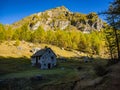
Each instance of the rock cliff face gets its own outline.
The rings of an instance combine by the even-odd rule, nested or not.
[[[68,27],[73,27],[78,28],[76,29],[85,32],[83,33],[88,33],[93,30],[97,30],[99,31],[103,28],[104,24],[104,22],[100,19],[96,13],[91,13],[86,15],[86,14],[75,13],[71,12],[66,8],[64,6],[60,6],[62,7],[59,7],[45,11],[46,12],[41,12],[37,13],[25,18],[22,20],[13,24],[14,25],[20,26],[22,23],[22,25],[26,23],[28,23],[28,25],[31,31],[32,30],[37,30],[39,26],[40,27],[41,27],[45,30],[56,30],[58,29],[63,30],[67,28]]]

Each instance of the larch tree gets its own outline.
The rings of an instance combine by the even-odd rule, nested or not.
[[[112,31],[107,32],[106,39],[107,37],[108,42],[110,47],[108,48],[113,48],[114,50],[109,49],[111,50],[110,53],[113,54],[115,53],[111,51],[114,51],[116,48],[117,57],[110,57],[113,58],[118,58],[119,61],[120,59],[120,42],[119,37],[120,39],[119,35],[120,29],[120,0],[114,0],[110,5],[108,9],[108,10],[103,13],[104,14],[107,16],[107,21],[112,28]]]

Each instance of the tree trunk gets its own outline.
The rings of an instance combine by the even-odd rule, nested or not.
[[[113,24],[114,25],[113,28],[115,35],[115,39],[117,48],[118,60],[120,60],[120,53],[119,49],[120,51],[119,45],[119,41],[117,31],[114,19],[114,16],[112,14]]]
[[[120,50],[119,52],[120,48],[119,45],[119,41],[117,32],[116,28],[114,28],[115,34],[115,38],[117,47],[118,59],[119,61],[120,59]]]

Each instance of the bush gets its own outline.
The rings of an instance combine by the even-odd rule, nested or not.
[[[101,76],[105,75],[106,74],[106,70],[105,66],[104,66],[100,64],[96,64],[94,67],[94,68],[96,75]]]
[[[17,39],[14,45],[17,46],[21,45],[20,44],[20,41],[18,40]]]
[[[79,71],[83,68],[80,66],[76,68],[78,69],[76,70],[80,70]]]
[[[112,59],[108,60],[107,65],[107,66],[111,66],[112,65],[118,63],[119,60],[117,59],[113,59],[111,60]]]

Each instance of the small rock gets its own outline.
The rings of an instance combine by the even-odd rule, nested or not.
[[[61,70],[64,70],[66,68],[62,67]]]
[[[18,50],[22,50],[23,48],[20,46],[17,47]]]
[[[30,78],[33,82],[34,80],[37,81],[43,80],[43,76],[41,75],[37,75]]]

